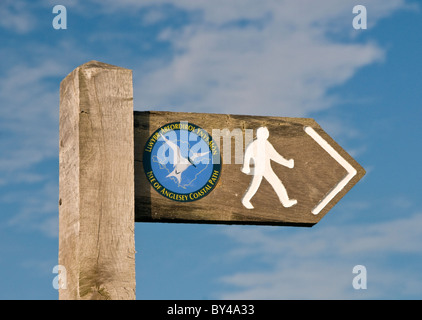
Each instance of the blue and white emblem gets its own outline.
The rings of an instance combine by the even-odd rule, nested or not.
[[[143,162],[146,175],[153,188],[163,196],[172,200],[183,202],[198,200],[210,193],[217,184],[221,171],[220,153],[217,146],[210,135],[203,129],[191,123],[185,122],[173,122],[165,125],[157,129],[147,141],[144,149]]]

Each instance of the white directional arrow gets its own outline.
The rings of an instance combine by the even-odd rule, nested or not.
[[[311,137],[328,153],[342,166],[345,168],[348,173],[318,204],[318,205],[313,208],[312,213],[315,215],[319,214],[324,207],[344,188],[357,173],[357,170],[351,165],[325,140],[311,127],[307,126],[303,128],[307,134]]]

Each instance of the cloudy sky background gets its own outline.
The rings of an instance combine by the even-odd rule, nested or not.
[[[320,1],[194,0],[136,0],[44,1],[1,0],[0,9],[0,239],[0,299],[57,299],[58,295],[52,284],[58,252],[58,121],[60,81],[77,66],[91,60],[97,60],[134,70],[134,110],[163,110],[302,117],[312,117],[367,170],[367,175],[313,228],[196,225],[188,224],[136,224],[135,236],[136,242],[137,299],[422,299],[422,233],[420,139],[422,88],[422,16],[420,3],[415,0]],[[368,30],[354,30],[352,7],[365,4],[368,12]],[[57,3],[67,7],[67,30],[54,30],[52,9]],[[364,265],[367,270],[367,290],[355,290],[352,285],[354,265]]]

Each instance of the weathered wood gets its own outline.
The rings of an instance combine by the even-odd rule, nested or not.
[[[162,112],[134,112],[135,156],[135,221],[240,224],[289,225],[300,226],[313,226],[365,175],[365,170],[327,134],[322,129],[313,119],[211,114]],[[242,164],[236,162],[234,149],[235,139],[233,138],[230,164],[223,156],[221,176],[215,189],[199,200],[190,202],[180,202],[171,200],[160,195],[149,182],[144,171],[143,155],[148,138],[161,126],[178,121],[186,121],[205,129],[211,136],[213,129],[226,129],[231,131],[238,128],[244,133],[246,129],[253,129],[254,139],[258,127],[268,127],[270,134],[268,141],[287,159],[294,159],[295,163],[293,169],[274,163],[272,167],[277,176],[281,179],[291,198],[298,200],[298,204],[288,208],[283,207],[270,184],[264,178],[252,201],[255,209],[247,209],[241,204],[241,200],[251,182],[252,176],[241,172]],[[347,170],[318,144],[303,128],[311,127],[333,148],[356,169],[356,173],[344,188],[317,214],[311,213],[316,205],[348,174]],[[224,143],[220,141],[220,153],[224,154]],[[243,145],[242,150],[247,146]]]
[[[78,67],[63,80],[60,87],[60,161],[59,224],[59,264],[65,266],[67,280],[66,289],[59,289],[59,299],[135,299],[135,254],[134,231],[134,201],[133,106],[132,71],[103,63],[92,61]]]

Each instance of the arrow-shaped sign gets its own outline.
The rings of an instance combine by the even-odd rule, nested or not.
[[[313,226],[365,175],[365,170],[330,137],[313,119],[189,113],[151,112],[135,112],[135,211],[136,221],[282,225]]]
[[[320,213],[329,202],[333,200],[338,193],[344,188],[357,173],[357,170],[340,155],[329,143],[325,140],[311,127],[308,126],[304,128],[306,133],[310,136],[328,153],[341,165],[347,170],[347,175],[330,191],[312,211],[312,213],[316,215]]]

